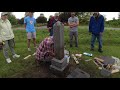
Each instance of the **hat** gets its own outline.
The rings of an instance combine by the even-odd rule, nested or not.
[[[55,16],[59,16],[59,13],[55,13]]]
[[[3,12],[2,11],[1,16],[8,15],[8,13],[7,12]]]

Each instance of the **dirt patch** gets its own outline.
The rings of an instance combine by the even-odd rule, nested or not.
[[[56,73],[52,73],[54,72],[50,70],[50,67],[51,63],[49,62],[41,62],[39,65],[39,66],[34,65],[33,67],[29,68],[24,71],[22,71],[18,73],[17,73],[9,78],[66,78],[67,76],[68,75],[69,75],[72,70],[75,69],[75,68],[76,67],[71,64],[70,63],[66,69],[65,69],[63,73],[60,74]]]

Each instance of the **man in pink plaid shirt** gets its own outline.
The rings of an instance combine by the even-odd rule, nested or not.
[[[53,36],[52,36],[45,38],[40,44],[36,51],[36,59],[38,62],[52,59],[54,56],[54,47]]]

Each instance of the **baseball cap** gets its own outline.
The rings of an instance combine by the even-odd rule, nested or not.
[[[8,15],[8,13],[7,12],[3,12],[2,11],[1,16]]]

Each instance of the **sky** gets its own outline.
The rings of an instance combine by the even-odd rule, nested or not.
[[[105,15],[107,19],[108,20],[112,20],[113,18],[118,19],[118,13],[120,12],[100,12],[100,14]],[[46,18],[47,16],[47,20],[51,14],[52,15],[53,15],[57,12],[36,12],[35,11],[34,16],[36,19],[39,15],[40,16],[41,13],[43,13]],[[21,19],[23,16],[24,18],[25,12],[13,12],[13,14],[17,17],[15,18]],[[1,11],[0,13],[1,15]]]

